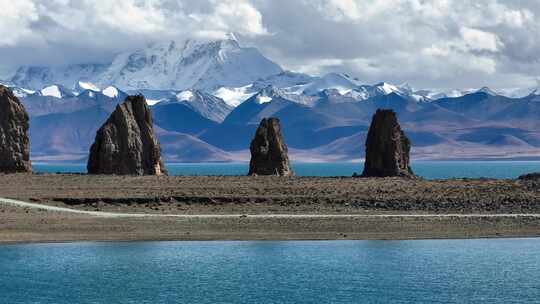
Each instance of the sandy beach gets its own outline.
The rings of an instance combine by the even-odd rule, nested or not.
[[[76,213],[10,204],[0,203],[0,242],[30,242],[168,240],[262,240],[315,239],[414,239],[437,238],[515,237],[540,236],[540,190],[535,182],[508,180],[449,180],[433,181],[392,178],[378,179],[294,177],[195,177],[151,176],[139,177],[39,174],[16,174],[12,175],[0,175],[0,197],[13,199],[33,204],[93,212],[89,213]]]

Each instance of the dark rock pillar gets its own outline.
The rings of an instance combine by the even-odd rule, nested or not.
[[[144,97],[140,95],[127,97],[124,103],[118,105],[107,121],[97,132],[95,142],[91,147],[87,167],[89,174],[145,175],[158,175],[167,174],[161,156],[161,149],[153,128],[152,115]]]
[[[393,110],[385,110],[379,109],[373,117],[366,141],[366,157],[364,169],[362,177],[390,177],[394,176],[409,177],[414,177],[410,164],[410,155],[411,143],[402,130],[398,122],[396,114]]]
[[[5,173],[32,172],[30,157],[29,130],[29,117],[23,105],[10,89],[4,86],[0,85],[0,172]]]
[[[288,156],[288,150],[283,137],[279,119],[275,118],[264,118],[261,122],[252,141],[250,146],[251,156],[249,175],[267,175],[290,176],[294,175],[290,167]]]

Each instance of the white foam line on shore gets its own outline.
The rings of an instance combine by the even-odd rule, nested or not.
[[[200,214],[196,215],[192,214],[153,214],[131,213],[119,213],[95,211],[87,211],[26,202],[7,198],[0,198],[0,204],[8,205],[26,208],[85,215],[100,217],[112,217],[119,218],[124,217],[141,218],[148,217],[183,218],[236,218],[240,217],[259,218],[263,219],[270,218],[524,218],[540,218],[540,214],[527,213],[511,214],[376,214],[372,215],[354,214],[266,214],[251,215],[241,214]]]

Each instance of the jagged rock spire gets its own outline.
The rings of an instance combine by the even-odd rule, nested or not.
[[[30,157],[30,148],[28,130],[29,132],[29,117],[23,105],[10,89],[0,84],[0,172],[5,173],[32,172]]]
[[[366,158],[362,177],[389,177],[393,176],[412,177],[415,176],[410,166],[410,156],[411,142],[403,132],[398,122],[396,114],[393,110],[382,109],[378,109],[373,117],[366,141]]]
[[[118,105],[107,121],[97,132],[95,141],[91,148],[87,168],[89,174],[147,175],[160,175],[167,174],[161,156],[161,149],[153,128],[152,115],[143,95],[127,97],[124,103]]]
[[[251,160],[250,164],[249,175],[266,175],[289,176],[294,175],[290,167],[288,156],[288,150],[283,137],[279,119],[275,118],[264,118],[261,122],[251,143],[250,149],[251,153]]]

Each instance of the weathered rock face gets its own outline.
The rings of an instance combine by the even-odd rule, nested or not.
[[[249,175],[266,175],[289,176],[294,175],[290,167],[288,156],[288,150],[281,131],[281,127],[279,119],[275,118],[264,118],[261,122],[256,132],[255,136],[250,145],[251,157]]]
[[[144,96],[128,96],[123,104],[118,105],[107,121],[97,132],[95,141],[91,148],[87,168],[89,174],[145,175],[158,175],[167,174],[161,156],[161,151],[159,143],[154,133],[151,113]]]
[[[10,89],[4,86],[0,85],[0,172],[4,173],[31,172],[30,149],[28,132],[29,128],[29,117],[23,105]]]
[[[394,176],[409,177],[415,177],[410,166],[410,160],[409,156],[411,147],[411,143],[402,130],[398,122],[397,117],[395,112],[391,110],[384,110],[378,109],[374,116],[368,134],[366,142],[366,159],[362,177],[390,177]]]

